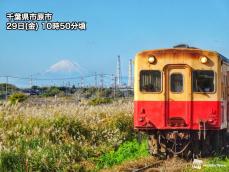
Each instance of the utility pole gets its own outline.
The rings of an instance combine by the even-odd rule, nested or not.
[[[71,89],[70,86],[71,84],[69,80],[67,83],[67,89],[66,87],[67,91],[67,95],[70,95],[71,90],[69,89]]]
[[[132,61],[130,58],[129,62],[128,73],[128,87],[131,88],[132,88],[133,84],[132,70]]]
[[[104,80],[103,76],[104,78],[103,74],[100,74],[100,82],[102,90],[103,88],[104,84]]]
[[[84,79],[81,75],[81,83],[80,84],[82,89],[83,87]]]
[[[30,95],[32,95],[32,75],[30,75]]]
[[[120,86],[121,84],[121,66],[120,57],[118,54],[117,64],[116,73],[117,81],[117,85]]]
[[[6,76],[6,80],[5,91],[5,99],[7,102],[8,98],[8,76]]]
[[[115,99],[116,95],[117,83],[117,78],[114,74],[114,95],[113,95]]]
[[[95,88],[97,88],[97,73],[95,71]]]
[[[103,96],[103,87],[104,85],[103,74],[100,74],[100,96]]]
[[[33,83],[32,79],[32,75],[30,75],[30,88],[32,88]]]

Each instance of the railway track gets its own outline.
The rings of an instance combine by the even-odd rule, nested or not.
[[[149,171],[147,172],[152,171],[158,172],[163,170],[163,167],[165,167],[165,162],[161,160],[159,161],[153,162],[149,164],[145,164],[145,165],[144,167],[132,169],[132,172],[144,172]]]
[[[118,172],[116,171],[123,172],[182,172],[186,169],[188,168],[192,168],[192,163],[191,161],[187,161],[178,157],[175,157],[167,159],[159,159],[155,157],[149,156],[145,157],[142,157],[134,160],[130,160],[125,162],[110,169],[105,169],[100,172]]]
[[[185,163],[178,158],[172,158],[174,159],[163,160],[159,160],[151,162],[149,162],[140,167],[135,167],[127,171],[136,172],[181,172],[191,164],[189,163]]]

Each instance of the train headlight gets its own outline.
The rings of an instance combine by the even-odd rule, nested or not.
[[[207,57],[200,57],[201,64],[202,63],[204,64],[207,63],[208,59]]]
[[[151,56],[148,58],[148,62],[151,64],[153,64],[156,60],[157,59],[153,56]]]

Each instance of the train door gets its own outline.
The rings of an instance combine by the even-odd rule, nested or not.
[[[166,126],[171,127],[190,127],[191,117],[191,70],[189,66],[185,65],[168,65],[166,68],[166,82],[165,87],[166,87],[165,91],[166,91],[165,95],[166,103]]]

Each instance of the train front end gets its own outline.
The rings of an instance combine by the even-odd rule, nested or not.
[[[135,62],[134,105],[134,128],[140,131],[147,131],[151,136],[150,138],[156,147],[153,152],[160,152],[159,148],[164,147],[164,150],[172,152],[176,154],[185,148],[190,147],[191,143],[191,140],[198,140],[200,141],[207,138],[207,133],[214,132],[227,128],[227,106],[225,100],[222,96],[223,84],[222,60],[217,53],[210,51],[204,51],[199,49],[189,48],[174,48],[170,49],[164,49],[148,51],[144,51],[136,55]],[[176,152],[164,143],[158,143],[158,141],[163,141],[163,138],[167,143],[170,139],[173,141],[181,140],[186,143],[180,148],[176,148]]]

